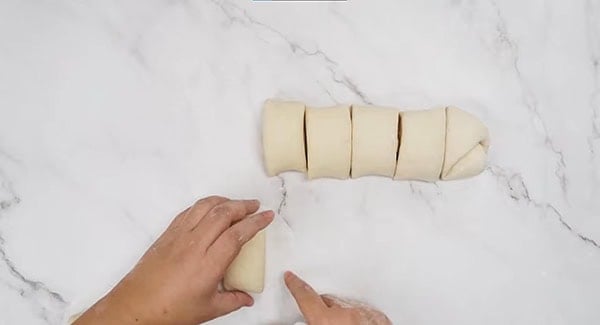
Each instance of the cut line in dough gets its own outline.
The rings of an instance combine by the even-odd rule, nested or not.
[[[273,176],[285,171],[295,171],[306,172],[305,129],[305,104],[298,102],[288,102],[272,100],[267,100],[264,105],[263,118],[263,151],[266,169],[269,176]]]
[[[346,105],[338,105],[333,107],[321,108],[317,108],[307,107],[305,116],[306,122],[307,154],[308,168],[308,178],[311,179],[323,177],[328,177],[342,179],[348,178],[350,174],[352,149],[352,125],[350,111],[350,107]]]
[[[394,179],[411,180],[417,180],[433,182],[439,179],[444,157],[445,135],[445,108],[438,108],[436,109],[413,111],[406,111],[400,112],[401,118],[401,128],[400,143],[397,164]]]
[[[487,153],[489,145],[489,133],[487,127],[477,118],[469,113],[454,107],[447,107],[446,143],[444,163],[440,177],[442,180],[454,180],[473,176],[482,172],[486,165]]]

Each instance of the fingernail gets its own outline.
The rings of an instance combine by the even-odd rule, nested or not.
[[[285,271],[284,274],[284,278],[285,280],[289,280],[293,278],[294,276],[294,274],[290,271]]]
[[[257,221],[261,219],[269,219],[273,217],[274,217],[274,215],[273,211],[269,210],[265,211],[263,211],[259,213],[254,215],[253,218]]]

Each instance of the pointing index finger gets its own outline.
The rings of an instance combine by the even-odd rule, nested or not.
[[[284,279],[287,287],[294,298],[306,320],[310,323],[327,307],[317,292],[308,284],[293,273],[287,270],[284,275]]]

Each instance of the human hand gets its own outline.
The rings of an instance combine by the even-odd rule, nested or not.
[[[320,295],[308,284],[291,272],[287,271],[284,276],[285,283],[299,307],[302,314],[309,325],[336,325],[340,324],[349,325],[392,325],[391,321],[381,312],[366,304],[359,302],[328,295]]]
[[[266,211],[249,216],[258,210],[260,203],[256,200],[230,200],[226,198],[213,196],[199,200],[176,217],[165,231],[148,250],[136,265],[114,289],[81,316],[74,324],[80,325],[95,324],[198,324],[253,304],[253,299],[248,294],[238,291],[223,292],[218,289],[227,268],[238,254],[243,245],[273,220],[274,215],[272,211]]]

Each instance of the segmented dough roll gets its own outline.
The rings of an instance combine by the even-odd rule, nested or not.
[[[268,100],[265,104],[263,120],[263,142],[266,170],[271,176],[287,170],[307,172],[309,179],[327,177],[343,179],[368,175],[381,175],[403,180],[418,180],[432,182],[439,180],[453,180],[474,176],[485,170],[489,140],[487,127],[474,116],[457,108],[449,107],[426,110],[397,111],[368,106],[345,105],[323,108],[307,108],[303,103]]]
[[[478,119],[474,116],[460,109],[449,106],[446,110],[446,141],[444,162],[441,175],[441,180],[452,180],[470,177],[474,176],[480,173],[485,169],[489,142],[489,135],[487,127]]]

